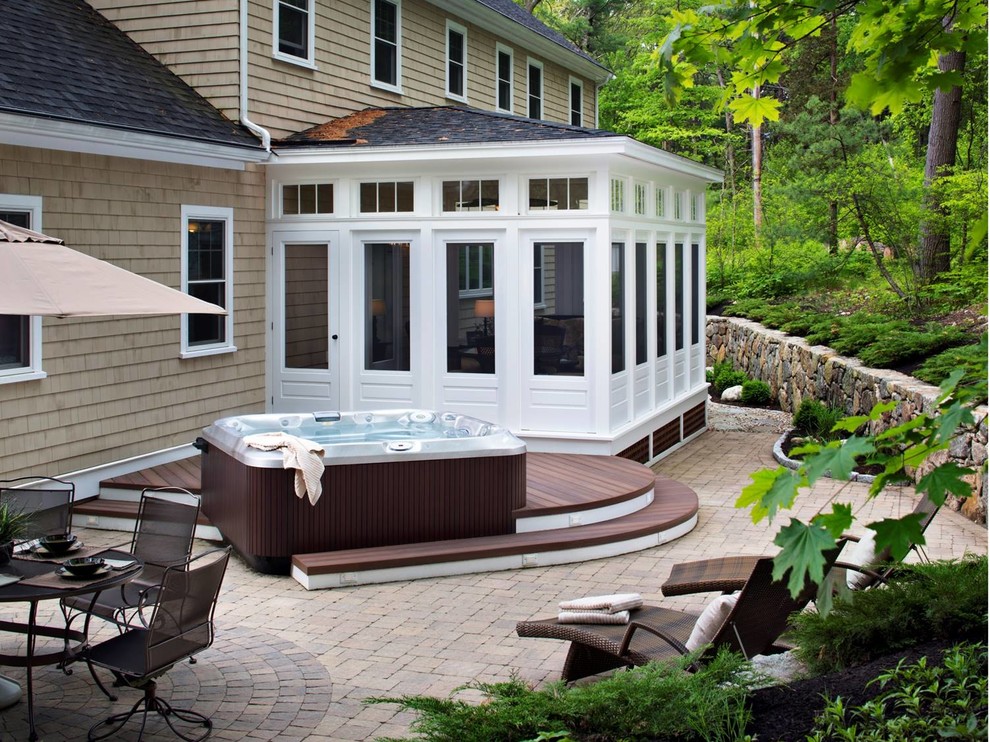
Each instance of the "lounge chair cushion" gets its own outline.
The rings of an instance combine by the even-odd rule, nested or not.
[[[869,570],[874,570],[878,565],[878,558],[875,540],[875,533],[871,530],[855,544],[848,557],[843,557],[844,562]],[[871,576],[854,570],[846,570],[846,582],[849,589],[856,590],[864,588],[872,582]]]
[[[559,623],[592,624],[628,624],[630,619],[630,612],[627,610],[611,613],[606,611],[594,610],[586,610],[582,611],[559,611],[557,619]]]
[[[711,601],[699,616],[685,645],[688,651],[693,651],[702,647],[711,642],[735,606],[738,599],[738,592],[728,595],[721,595]]]

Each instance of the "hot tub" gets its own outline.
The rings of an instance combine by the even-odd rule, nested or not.
[[[275,574],[289,574],[291,555],[318,552],[514,533],[513,511],[526,504],[525,444],[507,430],[481,420],[451,412],[406,410],[396,411],[269,414],[223,418],[204,429],[196,445],[202,449],[202,511],[255,570]],[[268,452],[249,447],[243,439],[250,434],[280,431],[321,444],[325,451],[322,495],[315,506],[294,494],[294,471],[283,468],[281,451]]]

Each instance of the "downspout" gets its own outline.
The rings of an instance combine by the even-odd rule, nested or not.
[[[239,46],[239,119],[242,124],[253,133],[261,138],[266,153],[271,154],[271,135],[269,131],[251,121],[248,116],[248,6],[249,0],[239,0],[239,29],[240,33]]]

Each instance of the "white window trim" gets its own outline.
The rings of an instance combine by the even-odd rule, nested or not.
[[[632,205],[633,213],[638,216],[648,216],[649,200],[650,193],[649,184],[645,182],[634,182],[633,187],[633,194]],[[639,197],[642,193],[642,207],[640,210],[640,202]]]
[[[495,66],[495,96],[494,105],[496,111],[504,113],[512,114],[514,105],[515,95],[515,83],[514,52],[512,48],[500,43],[496,43]],[[499,87],[500,83],[499,72],[499,54],[506,54],[509,58],[509,98],[510,108],[499,108]]]
[[[335,179],[312,179],[298,180],[277,181],[274,182],[272,198],[275,218],[293,220],[310,221],[336,217],[338,213],[338,194],[340,190],[339,180]],[[332,212],[320,212],[313,214],[285,214],[284,209],[284,186],[302,186],[304,185],[332,185],[334,206]]]
[[[468,36],[466,27],[447,19],[446,23],[445,38],[445,90],[447,99],[468,103]],[[450,70],[451,57],[450,52],[450,31],[458,32],[462,38],[462,55],[461,63],[463,72],[462,78],[463,94],[456,94],[451,91]]]
[[[421,198],[419,194],[420,187],[418,178],[409,177],[409,178],[357,180],[353,183],[352,201],[355,206],[355,214],[362,217],[371,216],[378,218],[407,218],[413,214],[417,214]],[[376,207],[380,202],[380,194],[377,187],[383,184],[389,184],[396,186],[401,183],[413,183],[413,211],[362,211],[361,206],[361,186],[365,184],[376,184]]]
[[[190,347],[188,343],[188,314],[181,315],[180,334],[180,358],[185,359],[236,352],[233,335],[234,327],[234,293],[233,254],[234,250],[233,229],[234,210],[230,207],[216,207],[184,205],[181,208],[181,226],[182,230],[180,258],[181,272],[180,281],[181,291],[188,294],[188,225],[190,220],[223,220],[225,224],[224,242],[225,246],[224,264],[225,278],[225,306],[227,313],[224,318],[225,326],[225,342],[209,345]]]
[[[315,17],[316,11],[315,0],[309,0],[307,14],[307,45],[308,57],[303,58],[281,52],[279,48],[279,12],[280,0],[273,0],[273,38],[272,42],[273,58],[281,61],[314,70],[318,69],[315,60]]]
[[[376,40],[375,29],[375,0],[369,0],[370,14],[370,67],[369,71],[370,83],[372,87],[396,93],[402,94],[402,11],[401,0],[385,0],[395,6],[396,10],[396,81],[394,85],[377,80],[375,76],[376,58],[375,44]]]
[[[0,384],[17,383],[47,378],[47,373],[43,370],[42,357],[42,316],[31,316],[29,320],[29,364],[23,367],[0,370]],[[31,230],[42,232],[42,197],[37,196],[6,194],[0,193],[0,209],[31,212]]]
[[[534,309],[542,309],[546,308],[546,300],[544,288],[542,281],[546,271],[546,263],[545,252],[543,242],[532,242],[534,253]],[[538,252],[540,267],[540,275],[541,281],[539,285],[540,292],[540,296],[537,301],[535,297],[535,288],[536,282],[535,278],[536,266],[535,267],[537,251]]]
[[[548,212],[557,213],[586,214],[591,207],[593,188],[593,182],[591,174],[569,174],[565,175],[557,173],[538,177],[531,175],[524,177],[520,198],[526,209],[526,213],[537,214],[544,214]],[[574,209],[566,208],[559,208],[554,209],[547,207],[533,207],[529,205],[530,182],[534,180],[543,180],[548,182],[555,179],[565,179],[569,181],[586,179],[588,187],[588,203],[586,207]],[[570,182],[567,189],[570,195]]]
[[[535,118],[541,120],[544,118],[545,108],[546,83],[543,63],[533,58],[527,58],[526,79],[526,86],[527,92],[525,113],[528,118]],[[540,72],[540,92],[539,101],[540,107],[539,116],[533,117],[530,114],[530,102],[531,98],[530,91],[530,68],[537,68]]]
[[[585,127],[585,121],[584,107],[585,99],[585,93],[584,82],[578,78],[570,76],[568,82],[567,94],[568,100],[568,123],[574,126],[572,118],[573,113],[572,86],[577,86],[580,90],[580,103],[578,111],[581,121],[577,126]]]

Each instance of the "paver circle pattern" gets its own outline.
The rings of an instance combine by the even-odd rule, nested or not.
[[[313,655],[291,642],[260,630],[235,627],[218,630],[214,644],[199,656],[195,665],[183,661],[157,680],[159,695],[177,707],[189,707],[213,719],[213,740],[302,738],[323,719],[333,700],[330,674]],[[73,665],[73,673],[67,677],[53,667],[38,668],[35,673],[35,704],[36,726],[44,742],[73,742],[86,739],[87,729],[99,720],[130,707],[139,697],[139,689],[117,688],[118,702],[112,703],[100,693],[83,663]],[[0,713],[0,741],[28,739],[26,701],[22,701]],[[149,719],[144,739],[150,742],[176,739],[161,720]],[[4,671],[23,684],[23,670]],[[105,671],[97,670],[106,683]]]

